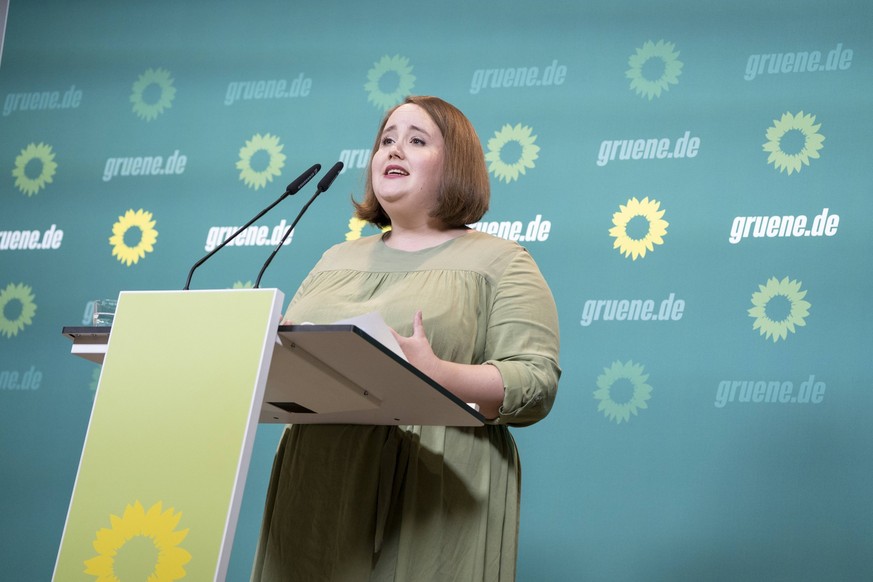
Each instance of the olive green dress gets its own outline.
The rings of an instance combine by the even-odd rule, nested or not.
[[[260,581],[507,581],[515,578],[519,516],[520,470],[516,447],[506,425],[526,426],[543,418],[552,407],[560,374],[557,312],[552,295],[529,253],[517,244],[473,230],[433,248],[412,252],[390,249],[378,235],[340,244],[328,250],[303,283],[290,304],[286,317],[295,322],[328,323],[377,310],[400,335],[411,335],[414,312],[422,308],[425,332],[437,357],[461,363],[495,365],[501,374],[506,390],[499,418],[482,428],[414,426],[293,425],[285,430],[276,455],[252,579]]]

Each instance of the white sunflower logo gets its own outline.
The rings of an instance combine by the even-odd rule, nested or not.
[[[165,109],[170,108],[175,97],[176,92],[170,72],[161,68],[155,69],[149,68],[141,75],[133,85],[130,100],[133,105],[133,110],[136,115],[147,122],[156,119]]]
[[[287,157],[282,153],[284,147],[280,142],[278,137],[268,133],[263,135],[256,134],[239,150],[239,159],[236,163],[236,167],[240,172],[240,178],[247,186],[256,190],[264,187],[276,177],[280,175]],[[258,159],[266,156],[266,161]]]
[[[531,169],[535,167],[534,161],[538,158],[539,146],[535,145],[537,136],[532,134],[532,128],[519,123],[514,126],[506,124],[488,140],[485,158],[489,165],[488,169],[495,177],[507,183],[518,179],[520,175],[525,174],[527,169]],[[516,154],[508,153],[513,147],[517,147]],[[505,162],[506,157],[515,158]]]
[[[368,72],[364,88],[368,93],[368,100],[376,106],[386,111],[409,95],[413,89],[416,78],[412,73],[412,69],[408,58],[396,55],[390,57],[386,55],[381,58]],[[393,85],[389,88],[385,86]]]
[[[825,137],[818,132],[822,124],[815,124],[816,117],[801,111],[796,115],[786,112],[767,129],[766,136],[768,141],[763,145],[763,150],[769,153],[767,162],[783,173],[787,170],[788,176],[795,172],[799,172],[805,166],[809,166],[811,158],[817,160],[820,156],[819,152],[822,148]]]
[[[30,286],[21,283],[17,284],[10,283],[0,293],[0,334],[8,338],[16,335],[27,326],[31,324],[38,308],[34,302],[35,297]]]
[[[761,335],[775,342],[787,339],[789,333],[795,333],[795,328],[805,326],[811,305],[805,298],[807,292],[801,289],[801,282],[786,277],[781,280],[772,276],[765,285],[759,285],[759,290],[752,295],[752,301],[753,307],[748,310],[749,316],[755,318],[753,329],[757,329]]]
[[[32,196],[52,182],[57,168],[53,151],[51,146],[43,143],[36,144],[31,143],[16,157],[12,174],[15,179],[15,185],[20,191],[28,196]]]
[[[668,91],[670,86],[677,84],[684,64],[678,60],[679,52],[675,50],[675,44],[659,40],[656,44],[649,40],[631,56],[628,61],[629,68],[626,72],[626,77],[631,80],[630,87],[639,95],[651,101],[655,97],[660,97],[663,91]]]
[[[652,387],[647,383],[649,375],[644,373],[644,367],[631,361],[623,363],[615,360],[597,379],[598,389],[594,392],[594,396],[599,402],[598,411],[602,412],[607,418],[619,424],[623,421],[628,422],[632,413],[635,417],[639,410],[648,408],[647,402],[651,397]]]
[[[93,369],[91,375],[91,379],[89,383],[89,390],[96,393],[99,382],[100,375],[102,368],[98,366],[98,368]]]

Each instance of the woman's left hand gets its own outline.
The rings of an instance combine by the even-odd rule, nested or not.
[[[426,336],[422,320],[422,311],[417,310],[413,320],[413,334],[409,337],[402,336],[392,329],[391,331],[409,362],[427,376],[453,393],[467,403],[474,403],[479,406],[479,410],[487,420],[497,418],[504,396],[504,391],[502,378],[497,368],[491,365],[481,365],[461,364],[437,358]]]
[[[441,361],[434,353],[432,348],[426,336],[423,324],[422,310],[417,310],[413,319],[413,334],[409,337],[402,336],[390,327],[392,333],[410,364],[411,364],[428,376],[434,378]]]

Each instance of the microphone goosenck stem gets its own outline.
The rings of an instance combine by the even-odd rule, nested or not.
[[[321,169],[321,164],[315,164],[290,183],[283,194],[271,204],[260,212],[243,226],[239,228],[218,246],[194,264],[190,270],[183,290],[189,290],[190,284],[194,271],[202,264],[236,237],[278,204],[285,198],[295,194],[313,178]]]
[[[263,265],[253,286],[255,289],[259,288],[261,279],[265,271],[272,261],[275,256],[308,208],[318,196],[329,188],[343,168],[343,162],[336,162],[319,182],[314,194],[301,209],[292,223],[288,228],[280,241]]]

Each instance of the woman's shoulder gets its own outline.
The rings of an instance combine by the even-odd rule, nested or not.
[[[458,239],[457,250],[463,253],[473,253],[488,260],[496,260],[499,256],[509,260],[521,254],[527,254],[527,250],[517,242],[499,237],[476,230],[471,230],[466,234]]]
[[[490,234],[475,229],[471,229],[462,239],[467,239],[470,243],[484,246],[486,245],[493,248],[508,251],[516,252],[520,250],[524,252],[524,248],[518,242]]]
[[[505,239],[475,230],[472,230],[465,235],[458,238],[452,248],[452,252],[458,268],[473,270],[484,274],[490,279],[499,279],[509,266],[520,260],[525,261],[532,260],[527,250],[517,242]]]

